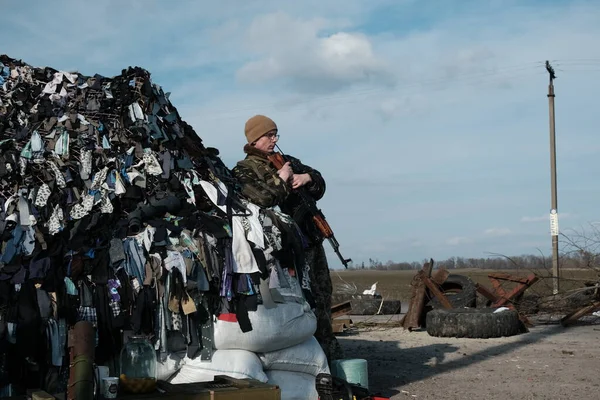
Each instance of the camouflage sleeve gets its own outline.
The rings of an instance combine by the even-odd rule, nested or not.
[[[289,155],[285,156],[290,160],[294,173],[301,174],[307,173],[311,176],[312,182],[308,185],[306,187],[307,192],[317,201],[321,199],[324,196],[326,188],[326,184],[324,179],[319,171],[304,164],[298,159]]]
[[[240,162],[233,168],[232,173],[239,183],[242,193],[249,201],[262,207],[270,207],[281,204],[289,194],[290,190],[287,184],[279,178],[277,174],[270,171],[265,168],[253,168]]]

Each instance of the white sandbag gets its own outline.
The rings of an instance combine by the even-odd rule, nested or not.
[[[213,354],[211,361],[201,361],[199,357],[192,359],[186,358],[184,364],[171,382],[175,384],[182,383],[189,383],[211,381],[215,375],[225,375],[239,379],[254,379],[262,382],[266,382],[268,378],[264,372],[260,361],[257,355],[251,352],[243,350],[216,350]]]
[[[300,283],[297,278],[290,276],[287,269],[280,269],[282,275],[281,279],[284,279],[286,284],[282,285],[288,287],[280,287],[276,289],[284,298],[286,302],[304,302],[305,300]]]
[[[167,381],[171,377],[177,373],[181,368],[185,362],[182,356],[175,353],[167,354],[167,358],[163,361],[157,360],[157,380]]]
[[[297,372],[270,370],[266,372],[269,384],[278,385],[281,390],[281,400],[318,400],[318,394],[316,390],[316,378],[311,375]]]
[[[264,370],[276,370],[296,372],[302,372],[316,377],[320,373],[330,373],[330,371],[325,353],[314,336],[311,336],[311,338],[301,344],[272,352],[260,353],[258,355],[262,363]]]
[[[244,333],[241,329],[238,322],[219,320],[214,324],[214,347],[220,350],[227,349],[240,349],[255,352],[270,352],[293,346],[301,343],[313,336],[316,330],[316,318],[307,302],[302,303],[290,302],[292,303],[279,303],[276,307],[268,309],[261,305],[258,306],[257,311],[249,311],[248,315],[254,330]]]

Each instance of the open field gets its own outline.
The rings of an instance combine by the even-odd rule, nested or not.
[[[397,299],[406,301],[410,299],[411,293],[410,283],[417,271],[413,270],[407,271],[347,270],[331,270],[331,276],[334,288],[334,294],[338,290],[347,290],[349,285],[355,285],[359,294],[364,290],[369,288],[373,283],[377,282],[377,291],[386,299]],[[525,294],[550,295],[552,287],[551,274],[547,269],[529,270],[520,269],[508,270],[499,270],[495,271],[479,269],[458,269],[449,271],[453,274],[460,274],[468,276],[476,282],[491,288],[491,284],[487,275],[492,272],[506,273],[519,276],[525,276],[534,272],[542,278],[528,290]],[[597,273],[589,268],[580,270],[570,269],[561,271],[560,283],[562,291],[583,287],[585,281],[598,279]]]

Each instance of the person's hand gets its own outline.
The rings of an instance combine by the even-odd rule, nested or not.
[[[309,183],[313,181],[312,180],[311,176],[307,173],[303,174],[294,174],[292,180],[292,189],[296,189]]]
[[[288,182],[294,176],[293,171],[291,167],[290,162],[286,162],[281,169],[277,171],[278,174],[280,178],[286,182]]]

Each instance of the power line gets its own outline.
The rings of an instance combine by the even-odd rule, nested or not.
[[[589,59],[564,59],[562,60],[560,59],[551,60],[549,61],[555,64],[559,64],[570,63],[570,64],[577,63],[600,63],[600,58],[593,58]]]

